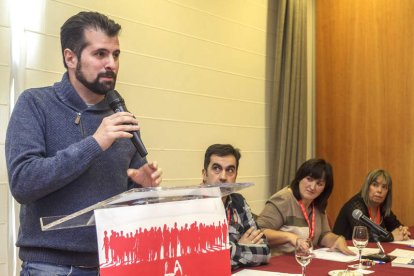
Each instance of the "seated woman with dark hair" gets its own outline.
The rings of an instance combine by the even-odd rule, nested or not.
[[[265,235],[274,255],[293,252],[295,248],[295,243],[298,238],[311,238],[314,245],[335,249],[345,254],[351,255],[355,255],[347,246],[344,238],[332,233],[328,223],[326,212],[327,201],[333,189],[333,174],[331,165],[322,159],[310,159],[302,164],[298,170],[294,179],[289,186],[282,189],[272,196],[267,202],[257,221]]]
[[[370,172],[367,176],[360,192],[351,198],[341,209],[335,223],[333,230],[334,233],[342,235],[347,239],[352,239],[352,232],[355,225],[364,225],[353,218],[352,213],[355,209],[359,209],[363,214],[371,219],[375,223],[392,233],[387,237],[379,237],[379,241],[408,240],[411,234],[408,230],[408,227],[402,225],[391,210],[392,200],[392,180],[390,174],[386,171],[382,169],[377,169]],[[375,241],[370,230],[370,241]]]

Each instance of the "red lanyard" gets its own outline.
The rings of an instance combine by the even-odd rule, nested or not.
[[[238,223],[237,214],[236,210],[229,207],[227,207],[227,213],[228,225],[232,224],[231,218],[233,218],[233,222],[236,224]],[[231,216],[231,212],[233,211],[233,216]]]
[[[371,211],[371,210],[372,209],[368,208],[368,212],[369,212],[370,219],[374,221],[377,225],[380,225],[381,219],[380,210],[379,206],[377,209],[377,213],[375,219],[373,220],[373,217]]]
[[[302,213],[304,217],[308,224],[309,228],[309,238],[312,239],[314,235],[315,225],[315,209],[313,203],[312,206],[312,226],[309,220],[309,217],[302,202],[300,201],[298,201],[299,205],[301,208]]]

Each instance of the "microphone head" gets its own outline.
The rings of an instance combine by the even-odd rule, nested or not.
[[[124,100],[119,93],[115,90],[109,90],[111,91],[107,92],[105,98],[109,106],[114,110],[120,105],[124,105]]]
[[[357,209],[355,209],[354,211],[353,209],[352,216],[353,218],[357,220],[359,220],[363,214],[361,210]]]

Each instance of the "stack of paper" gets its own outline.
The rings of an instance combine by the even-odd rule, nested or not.
[[[387,255],[395,256],[396,257],[400,257],[414,259],[414,251],[410,250],[398,249],[396,249]]]
[[[358,253],[358,249],[355,247],[349,247],[350,250],[356,253],[356,255],[346,255],[340,252],[336,251],[329,251],[329,248],[321,248],[313,251],[315,255],[315,258],[333,261],[342,262],[351,262],[355,261],[359,259]],[[367,255],[379,253],[379,249],[377,248],[364,248],[362,251],[362,255]]]
[[[394,267],[401,267],[410,268],[414,268],[414,259],[408,258],[398,257],[392,261],[391,264]]]

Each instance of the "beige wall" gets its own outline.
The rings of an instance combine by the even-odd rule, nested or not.
[[[139,118],[142,129],[142,138],[149,152],[148,160],[157,160],[164,171],[164,186],[180,186],[200,183],[204,149],[212,143],[231,143],[241,149],[242,156],[238,180],[242,182],[254,182],[255,186],[243,192],[254,212],[259,212],[268,196],[269,174],[267,165],[268,143],[268,107],[267,100],[271,83],[273,59],[272,44],[274,35],[273,24],[270,29],[267,24],[274,21],[274,13],[269,0],[211,0],[207,1],[191,0],[121,0],[115,1],[47,0],[28,8],[32,11],[25,18],[29,20],[24,33],[23,63],[17,73],[17,93],[28,87],[49,85],[60,78],[64,70],[61,59],[59,40],[59,28],[68,17],[82,10],[95,10],[105,13],[123,26],[120,39],[122,52],[117,89],[124,97],[130,110]],[[4,161],[4,134],[7,122],[9,103],[8,94],[9,58],[8,42],[10,29],[4,6],[7,0],[0,0],[0,110],[1,114],[0,135],[0,190],[0,244],[6,244],[7,212],[4,197],[7,197],[7,183]],[[5,276],[7,255],[0,251],[0,274]],[[33,0],[27,3],[37,3]]]
[[[11,254],[8,249],[13,247],[8,238],[8,218],[9,220],[8,211],[9,194],[8,190],[7,175],[5,161],[5,153],[4,149],[6,128],[7,126],[9,115],[9,79],[11,67],[10,48],[10,28],[7,2],[4,0],[0,0],[0,69],[0,246],[0,275],[9,275],[8,263],[9,255]]]

